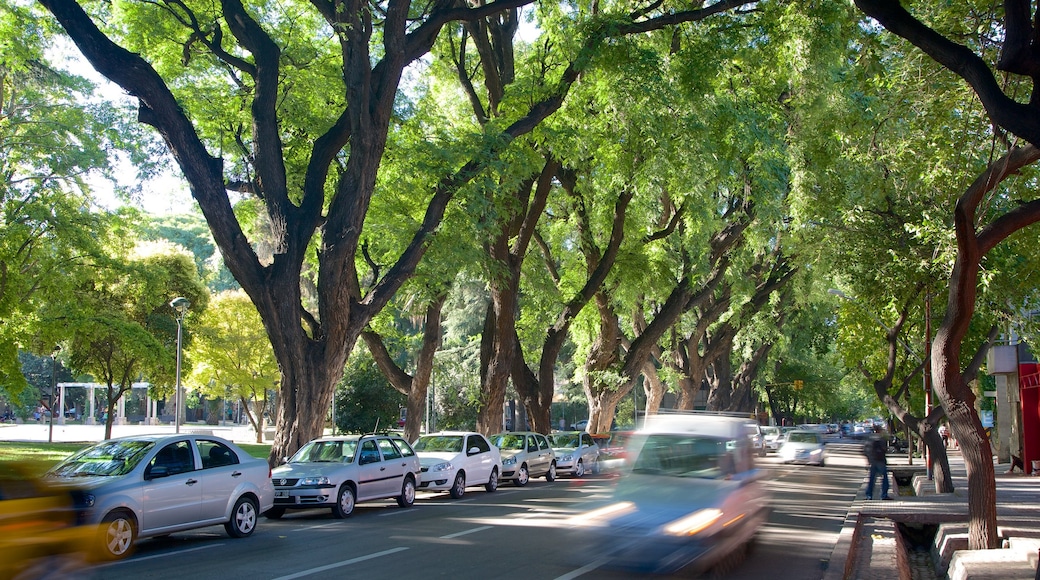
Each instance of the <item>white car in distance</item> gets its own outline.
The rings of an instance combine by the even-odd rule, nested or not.
[[[467,487],[482,485],[489,493],[497,490],[502,468],[500,450],[494,446],[481,433],[462,431],[444,431],[421,436],[412,444],[419,458],[422,472],[420,490],[425,491],[449,491],[452,498],[458,499],[464,495]]]

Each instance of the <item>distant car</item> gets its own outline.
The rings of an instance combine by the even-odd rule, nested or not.
[[[811,464],[823,467],[825,463],[825,445],[822,434],[817,430],[795,430],[788,433],[784,442],[778,450],[778,456],[784,463],[796,463]]]
[[[763,426],[761,429],[763,437],[763,446],[768,451],[775,451],[779,448],[779,444],[778,440],[781,434],[781,428],[777,426]]]
[[[497,490],[502,467],[500,451],[494,446],[480,433],[460,431],[445,431],[421,436],[414,442],[413,447],[419,458],[422,472],[420,486],[422,491],[448,490],[454,499],[462,498],[467,487],[482,485],[489,493]]]
[[[598,462],[599,456],[599,448],[590,434],[582,431],[552,433],[549,437],[550,444],[556,454],[557,466],[557,473],[561,475],[570,475],[576,478],[582,478],[586,472],[598,473],[600,467]]]
[[[491,436],[491,443],[499,449],[502,460],[501,480],[511,481],[515,485],[521,487],[527,485],[531,478],[543,477],[551,483],[557,476],[557,470],[555,454],[545,435],[532,432],[506,432]]]
[[[390,498],[396,498],[399,507],[408,507],[413,504],[420,475],[419,460],[411,446],[401,437],[388,434],[370,434],[320,438],[307,443],[286,462],[271,472],[275,492],[274,505],[266,514],[269,518],[281,518],[287,509],[330,508],[334,516],[341,518],[350,516],[358,502]]]
[[[582,431],[586,429],[588,424],[588,420],[581,420],[576,422],[571,425],[572,430]]]
[[[611,433],[603,434],[593,434],[592,437],[599,449],[599,456],[597,462],[601,471],[606,470],[611,470],[615,471],[621,469],[625,465],[627,458],[627,443],[633,432],[631,431],[612,431]]]
[[[583,559],[602,561],[604,566],[643,573],[670,574],[683,569],[695,573],[705,571],[745,549],[768,516],[769,498],[762,481],[764,474],[754,466],[754,455],[744,419],[714,415],[692,414],[688,415],[653,415],[646,417],[643,427],[632,436],[629,443],[631,465],[625,468],[606,505],[575,517],[570,522],[587,541]]]
[[[145,435],[106,440],[80,450],[51,468],[44,476],[44,481],[73,487],[81,519],[88,524],[99,524],[101,555],[108,559],[119,559],[131,553],[137,540],[202,527],[223,524],[228,535],[238,538],[249,536],[255,531],[259,515],[273,507],[274,490],[267,461],[253,457],[229,441],[213,436],[178,434],[174,435]]]
[[[746,425],[747,433],[752,445],[753,450],[757,455],[761,457],[766,455],[765,439],[763,434],[761,425],[756,422],[748,422]]]

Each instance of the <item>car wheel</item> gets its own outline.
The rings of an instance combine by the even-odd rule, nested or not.
[[[459,472],[456,477],[450,490],[450,496],[455,499],[461,498],[465,493],[465,473]]]
[[[403,484],[401,493],[397,498],[397,502],[400,507],[411,507],[414,503],[416,492],[415,481],[411,476],[407,476]]]
[[[530,478],[530,474],[526,463],[519,468],[516,479],[514,481],[514,485],[520,487],[526,486]]]
[[[549,469],[545,476],[546,481],[553,482],[557,477],[556,464],[554,460],[550,465]]]
[[[124,558],[132,553],[137,534],[135,521],[130,513],[123,511],[117,511],[108,513],[102,521],[100,528],[100,536],[102,552],[102,557],[107,560],[116,560]]]
[[[263,514],[267,519],[280,519],[285,513],[285,508],[277,507],[273,507]]]
[[[488,481],[485,485],[486,492],[494,492],[498,489],[499,481],[498,468],[493,468]]]
[[[251,497],[242,496],[236,502],[230,519],[224,526],[229,536],[236,538],[243,538],[252,534],[256,527],[258,516],[258,510],[255,501]]]
[[[353,513],[356,499],[354,490],[350,485],[345,483],[341,487],[338,493],[336,504],[332,508],[333,515],[338,518],[347,518]]]
[[[574,468],[574,477],[579,478],[583,477],[585,473],[585,469],[583,461],[579,460],[576,464]]]
[[[599,458],[595,459],[592,465],[592,473],[598,475],[601,471],[601,467],[599,462]]]

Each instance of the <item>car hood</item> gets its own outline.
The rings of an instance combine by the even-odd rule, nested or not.
[[[127,476],[78,476],[70,477],[46,476],[42,479],[46,484],[57,487],[64,488],[72,488],[86,490],[93,490],[109,484],[121,482],[125,480]]]
[[[500,458],[504,459],[518,455],[523,452],[521,450],[511,449],[500,449]]]
[[[552,447],[553,451],[557,454],[568,454],[572,453],[577,450],[577,447]]]
[[[786,442],[783,447],[787,447],[795,449],[813,450],[814,449],[822,449],[823,445],[818,443],[796,442]]]
[[[454,462],[458,460],[461,454],[450,452],[416,452],[421,466],[428,467],[445,461]]]
[[[294,463],[284,464],[272,470],[272,478],[296,478],[322,476],[326,476],[341,471],[351,464],[327,462],[317,462],[313,463]]]
[[[628,474],[618,483],[613,498],[616,502],[631,502],[634,506],[633,510],[620,514],[611,524],[619,528],[651,530],[685,516],[707,508],[721,508],[727,503],[727,499],[736,494],[748,499],[764,494],[756,476],[750,476],[743,480],[708,479],[636,474]],[[741,503],[739,509],[751,509],[753,505]],[[742,486],[757,486],[748,490],[742,490]]]

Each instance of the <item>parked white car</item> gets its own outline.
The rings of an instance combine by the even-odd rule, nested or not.
[[[549,435],[550,443],[556,455],[557,465],[557,473],[563,475],[571,475],[576,478],[583,477],[586,472],[599,473],[599,448],[590,434],[582,431],[574,431],[572,432],[559,432]]]
[[[284,464],[274,469],[272,475],[275,493],[274,507],[265,514],[271,518],[280,518],[287,509],[331,508],[333,515],[339,518],[351,516],[357,502],[395,497],[399,506],[408,507],[413,504],[420,475],[419,460],[411,446],[401,437],[388,434],[370,434],[322,438],[307,443]]]
[[[99,525],[101,555],[109,560],[129,556],[137,539],[166,535],[190,529],[222,524],[229,535],[237,538],[252,535],[260,514],[272,508],[274,492],[270,477],[271,471],[266,461],[253,457],[229,441],[214,436],[180,434],[176,435],[145,435],[106,440],[82,449],[51,468],[43,477],[48,483],[71,486],[84,524]]]
[[[521,487],[527,485],[531,478],[545,477],[546,481],[552,482],[556,479],[557,473],[555,453],[544,435],[532,432],[506,432],[491,436],[491,443],[499,448],[502,459],[502,468],[501,479],[510,481],[515,485]]]
[[[467,487],[482,485],[489,493],[497,490],[502,468],[500,450],[494,446],[481,433],[460,431],[446,431],[421,436],[412,445],[419,458],[422,472],[420,486],[420,490],[427,491],[448,490],[453,498],[457,499],[463,496]]]

